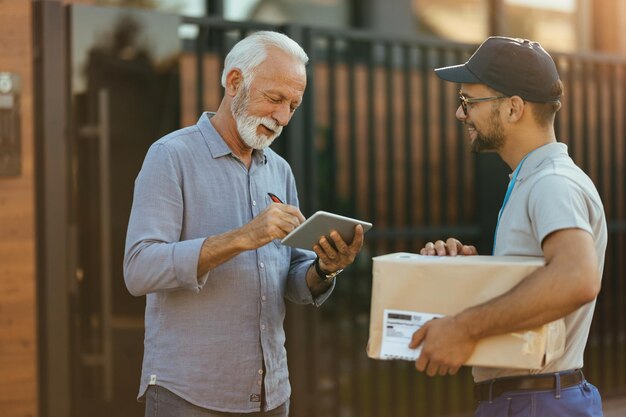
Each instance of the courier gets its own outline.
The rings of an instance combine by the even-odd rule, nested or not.
[[[539,367],[473,366],[475,397],[479,403],[474,417],[578,416],[595,417],[602,415],[601,397],[595,386],[587,381],[582,371],[585,348],[602,279],[608,234],[604,207],[593,181],[570,157],[567,145],[558,141],[555,128],[556,113],[560,108],[564,89],[554,60],[539,43],[527,39],[493,36],[484,41],[465,63],[434,69],[439,78],[458,85],[458,106],[454,114],[467,133],[469,147],[476,153],[495,152],[511,171],[496,223],[491,254],[497,257],[510,256],[542,257],[546,263],[526,275],[508,291],[451,315],[426,322],[413,333],[409,346],[423,349],[415,362],[415,369],[430,376],[456,373],[463,364],[476,360],[480,343],[493,336],[531,335],[525,331],[530,328],[551,326],[551,322],[562,319],[566,331],[561,357],[550,357],[550,338],[546,339],[545,365]],[[428,256],[479,256],[476,246],[452,236],[439,236],[438,240],[427,242],[418,252]],[[388,311],[388,330],[402,327],[409,315]],[[424,320],[410,315],[411,320],[420,323]],[[402,332],[390,332],[394,337],[401,338]],[[531,346],[525,342],[521,344],[522,351]],[[448,292],[467,290],[453,287]],[[491,353],[504,351],[499,348]]]

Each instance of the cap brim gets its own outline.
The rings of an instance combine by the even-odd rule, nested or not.
[[[482,81],[475,76],[467,67],[466,64],[462,64],[458,65],[445,67],[434,69],[436,75],[442,79],[448,81],[459,83],[482,83]]]

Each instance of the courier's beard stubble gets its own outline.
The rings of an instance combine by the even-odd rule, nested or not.
[[[470,127],[474,128],[476,133],[476,139],[471,144],[471,150],[476,153],[494,151],[500,150],[504,143],[504,134],[502,124],[499,118],[499,113],[497,109],[494,109],[490,115],[489,121],[488,132],[480,131],[473,123]]]
[[[282,131],[282,126],[278,125],[272,118],[266,117],[260,117],[249,115],[247,112],[249,93],[248,87],[244,83],[240,92],[237,93],[232,102],[231,111],[236,123],[239,134],[244,143],[251,148],[259,150],[269,147],[274,140],[279,136]],[[270,137],[262,134],[257,133],[258,128],[261,124],[274,132]]]

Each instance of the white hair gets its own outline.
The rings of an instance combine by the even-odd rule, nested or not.
[[[268,48],[276,48],[297,59],[305,66],[308,61],[308,56],[299,44],[287,36],[279,32],[267,31],[260,31],[254,33],[235,44],[225,59],[221,80],[222,87],[226,87],[226,81],[227,75],[232,69],[237,68],[242,72],[245,85],[249,86],[255,69],[259,65],[266,59]]]

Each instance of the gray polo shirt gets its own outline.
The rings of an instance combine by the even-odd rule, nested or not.
[[[567,153],[567,146],[562,143],[550,143],[534,150],[528,155],[519,172],[514,189],[500,219],[494,255],[517,255],[542,257],[543,253],[541,243],[551,232],[571,228],[581,229],[592,235],[598,259],[600,276],[603,270],[607,240],[607,228],[603,206],[598,193],[592,181],[581,169],[577,167]],[[565,352],[563,356],[552,361],[540,370],[528,370],[474,367],[473,372],[476,382],[499,377],[524,374],[547,373],[583,367],[583,353],[587,340],[595,305],[595,301],[582,307],[565,317],[566,333]]]
[[[267,409],[273,409],[286,401],[290,395],[283,323],[286,298],[296,303],[319,305],[330,295],[332,288],[314,301],[305,281],[306,272],[315,256],[313,252],[283,247],[278,239],[256,250],[243,252],[197,279],[197,263],[201,247],[206,237],[229,231],[248,223],[272,202],[266,193],[272,192],[288,204],[298,205],[295,181],[288,163],[270,149],[253,152],[253,161],[249,170],[236,158],[211,124],[209,114],[204,113],[196,125],[176,131],[160,139],[150,147],[135,183],[134,200],[127,233],[124,269],[126,285],[133,296],[146,295],[144,358],[139,394],[140,399],[150,383],[163,386],[193,404],[218,411],[239,412],[259,411],[264,364],[266,369],[265,386]]]

